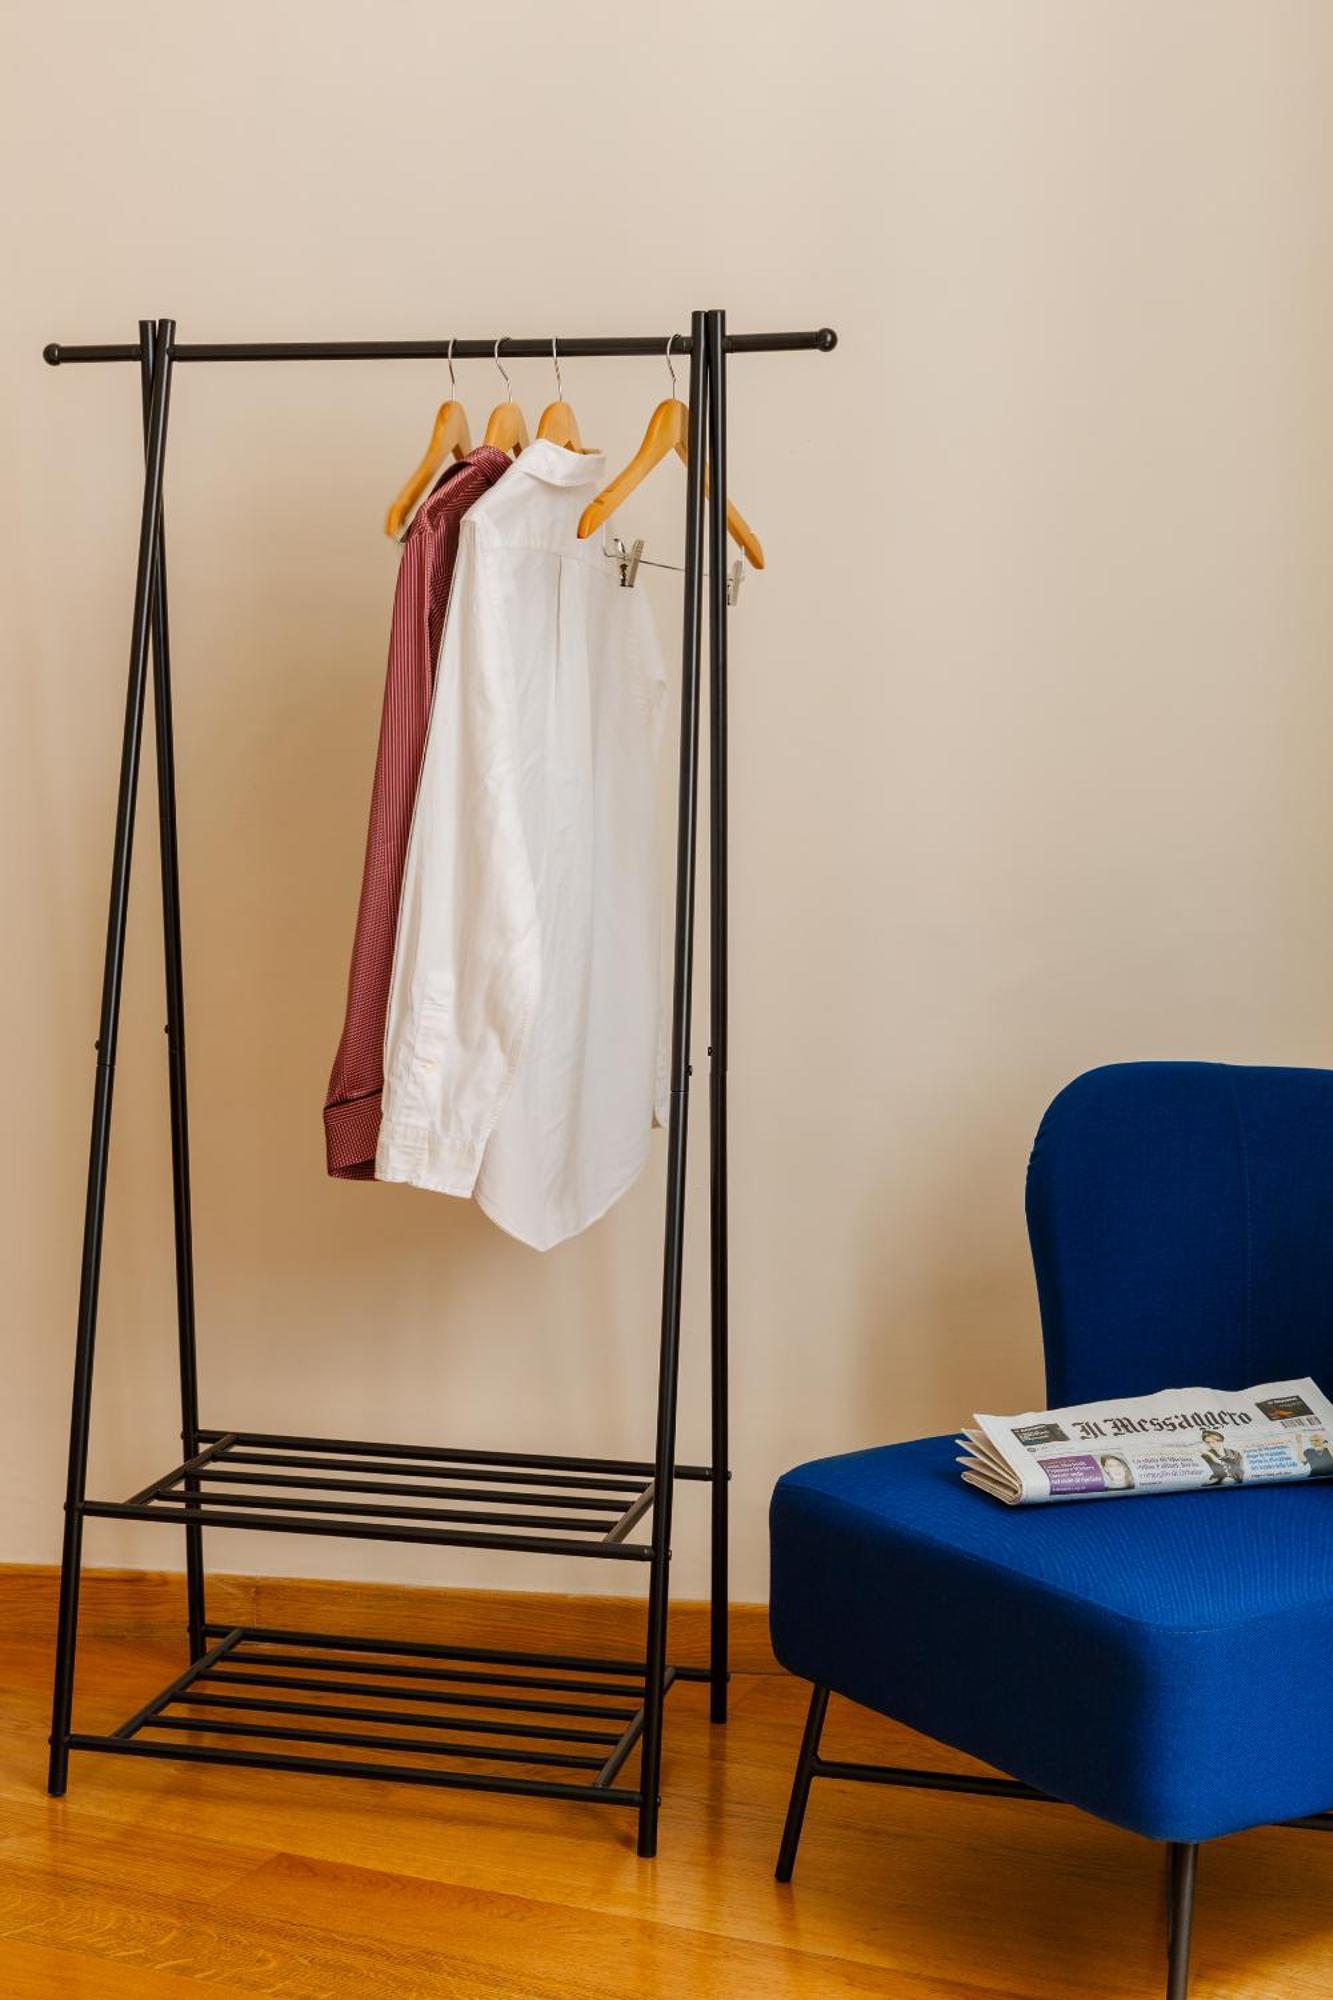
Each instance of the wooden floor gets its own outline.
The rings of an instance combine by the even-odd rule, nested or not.
[[[805,1701],[799,1687],[771,1673],[737,1677],[730,1726],[710,1729],[700,1686],[672,1691],[661,1858],[653,1865],[636,1860],[631,1813],[278,1774],[196,1769],[76,1754],[68,1798],[54,1803],[43,1794],[49,1651],[42,1639],[3,1639],[5,1724],[0,1779],[0,1993],[8,2000],[180,2000],[203,1992],[331,2000],[851,2000],[851,1996],[968,2000],[968,1996],[1160,1996],[1164,1982],[1164,1889],[1160,1850],[1063,1809],[818,1783],[794,1885],[777,1888],[771,1870]],[[1204,1850],[1193,2000],[1301,2000],[1333,1993],[1333,1837],[1269,1830]],[[178,1667],[179,1646],[90,1637],[81,1655],[80,1724],[112,1726]],[[941,1762],[929,1746],[835,1701],[825,1745],[832,1755]]]

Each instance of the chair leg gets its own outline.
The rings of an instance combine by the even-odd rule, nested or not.
[[[828,1687],[815,1684],[813,1688],[793,1783],[775,1874],[778,1882],[787,1883],[792,1877],[829,1698]]]
[[[1187,2000],[1189,1981],[1189,1964],[1198,1855],[1198,1843],[1169,1843],[1169,1869],[1168,1976],[1166,2000]]]

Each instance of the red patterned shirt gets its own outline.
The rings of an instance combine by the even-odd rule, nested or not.
[[[381,1113],[384,1035],[405,856],[430,713],[436,665],[463,516],[514,462],[503,452],[484,445],[450,467],[413,519],[406,537],[395,590],[388,661],[363,876],[350,971],[344,1027],[329,1082],[324,1113],[328,1173],[333,1177],[372,1180]]]

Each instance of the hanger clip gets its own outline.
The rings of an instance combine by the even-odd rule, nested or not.
[[[642,538],[637,538],[628,546],[620,536],[611,537],[611,547],[606,551],[618,561],[621,587],[634,588],[645,544]]]
[[[612,535],[604,526],[602,541],[603,554],[619,566],[621,587],[633,588],[641,565],[682,575],[682,565],[657,562],[644,556],[645,542],[641,537],[627,544],[620,536]],[[738,602],[742,584],[748,572],[743,558],[737,557],[727,572],[725,600],[728,607],[734,607]]]

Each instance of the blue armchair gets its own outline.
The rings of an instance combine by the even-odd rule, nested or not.
[[[951,1436],[817,1460],[783,1476],[772,1503],[772,1637],[779,1661],[814,1686],[776,1873],[790,1880],[813,1778],[827,1776],[1067,1802],[1169,1846],[1170,1879],[1168,2000],[1185,2000],[1199,1843],[1273,1820],[1333,1828],[1333,1486],[1293,1485],[1009,1510],[961,1483]],[[1084,1074],[1057,1097],[1044,1117],[1028,1167],[1027,1204],[1051,1406],[1195,1385],[1229,1389],[1306,1374],[1333,1388],[1333,1072],[1166,1062],[1112,1066]],[[988,1778],[839,1763],[819,1754],[831,1689],[1011,1775]]]

